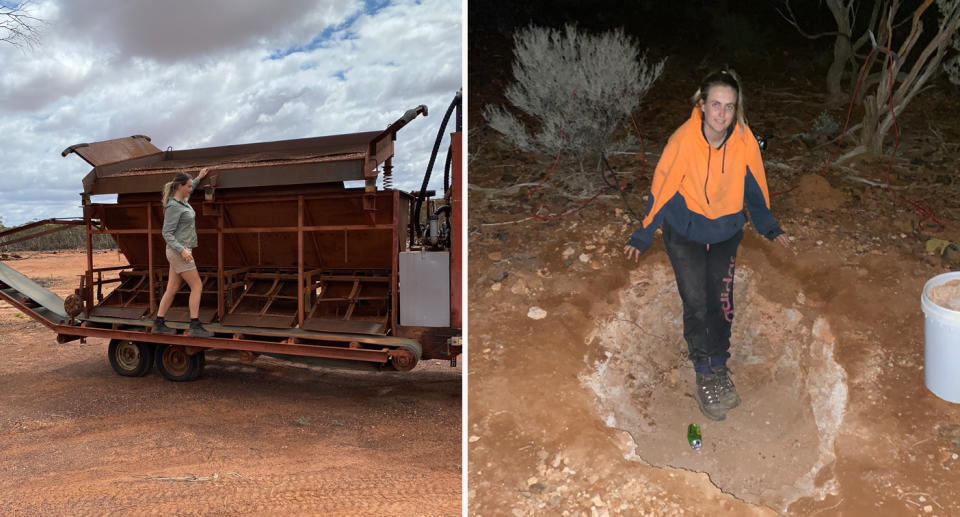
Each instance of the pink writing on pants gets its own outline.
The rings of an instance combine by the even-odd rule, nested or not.
[[[732,286],[734,281],[735,261],[735,256],[730,258],[730,263],[727,276],[722,279],[724,286],[724,291],[720,294],[721,307],[724,313],[725,320],[728,322],[733,322],[734,312],[731,297]]]

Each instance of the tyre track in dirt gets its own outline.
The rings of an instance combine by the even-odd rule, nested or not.
[[[119,512],[187,515],[204,513],[237,514],[281,511],[285,514],[391,515],[458,515],[460,498],[459,434],[459,375],[427,385],[441,391],[415,399],[418,389],[413,381],[379,383],[376,374],[348,374],[362,395],[345,393],[340,385],[346,378],[336,373],[324,375],[326,387],[300,385],[295,367],[287,372],[291,379],[258,389],[247,372],[232,372],[209,363],[211,379],[179,386],[152,375],[142,379],[119,379],[106,367],[102,377],[86,377],[87,362],[80,362],[75,377],[61,377],[68,368],[42,375],[15,374],[3,384],[19,388],[5,393],[0,428],[0,462],[6,466],[0,480],[0,514],[86,515]],[[233,384],[246,385],[248,392],[229,399],[219,394]],[[196,482],[167,480],[192,477],[202,479]],[[27,388],[30,379],[43,386]]]

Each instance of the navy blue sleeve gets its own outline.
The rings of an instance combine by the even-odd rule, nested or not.
[[[750,214],[751,219],[757,231],[768,239],[773,240],[779,235],[785,233],[780,227],[766,203],[763,193],[748,166],[745,181],[745,203]]]
[[[642,253],[648,250],[652,245],[655,230],[660,227],[665,210],[661,209],[654,217],[650,225],[645,228],[637,229],[630,237],[627,244],[637,249]],[[652,192],[649,196],[644,218],[648,215],[655,201]]]

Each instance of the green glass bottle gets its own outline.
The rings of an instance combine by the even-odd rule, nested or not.
[[[688,425],[687,436],[688,442],[693,450],[700,450],[702,444],[702,440],[701,431],[698,424],[693,423]]]

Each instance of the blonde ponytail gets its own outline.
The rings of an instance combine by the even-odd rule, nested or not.
[[[165,208],[169,200],[172,195],[173,191],[177,186],[176,181],[171,181],[166,183],[161,191],[162,195],[162,206]]]

